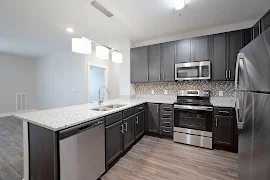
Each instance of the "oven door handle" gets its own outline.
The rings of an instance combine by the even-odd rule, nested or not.
[[[182,109],[186,110],[184,109],[194,110],[198,110],[209,111],[213,111],[213,107],[203,106],[197,106],[183,105],[174,105],[174,109]]]

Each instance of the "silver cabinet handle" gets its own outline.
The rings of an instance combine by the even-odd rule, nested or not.
[[[229,74],[228,72],[229,76],[229,80],[231,77],[231,72],[232,71],[228,70]]]
[[[127,123],[126,121],[125,126],[126,126],[125,130],[127,133],[128,130]]]
[[[170,114],[163,114],[163,116],[170,116]]]
[[[219,113],[225,113],[229,114],[231,112],[225,111],[220,110]]]
[[[163,130],[163,132],[168,133],[169,133],[171,132],[167,130]]]
[[[163,107],[164,110],[170,110],[170,107]]]
[[[149,129],[150,132],[157,132],[157,130],[155,130]]]
[[[121,132],[123,135],[124,131],[124,126],[123,128],[124,124],[122,124],[121,127]]]
[[[140,124],[138,122],[138,115],[136,118],[136,124]]]
[[[225,78],[228,79],[228,75],[227,74],[228,70],[226,70],[225,74]]]
[[[215,122],[216,128],[218,125],[218,120],[217,117]]]
[[[159,112],[159,106],[157,106],[157,115]]]
[[[170,124],[170,122],[168,122],[164,121],[163,124]]]

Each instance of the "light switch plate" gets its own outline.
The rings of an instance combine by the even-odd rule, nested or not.
[[[168,90],[164,90],[164,94],[167,95],[168,94]]]
[[[219,95],[220,97],[224,95],[223,91],[219,91]]]
[[[152,89],[151,94],[155,94],[155,91],[153,90]]]

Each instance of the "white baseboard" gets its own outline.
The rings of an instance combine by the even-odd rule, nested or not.
[[[0,117],[5,117],[14,115],[19,114],[30,112],[38,111],[36,110],[38,109],[29,109],[31,110],[19,111],[15,112],[5,113],[0,114]]]

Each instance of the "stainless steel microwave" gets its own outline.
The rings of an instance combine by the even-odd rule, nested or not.
[[[175,79],[176,81],[189,80],[204,80],[211,79],[211,65],[210,61],[199,61],[201,62],[197,62],[183,63],[175,64]]]

